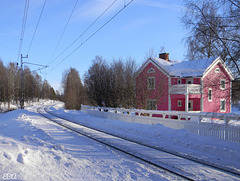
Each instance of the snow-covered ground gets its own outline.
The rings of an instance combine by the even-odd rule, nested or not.
[[[24,110],[17,110],[0,115],[0,179],[15,178],[25,180],[123,180],[172,180],[176,179],[155,168],[107,147],[89,139],[66,130],[58,126],[42,117],[37,113],[37,107],[42,105],[35,104],[35,106],[29,107]],[[229,142],[211,137],[206,137],[194,135],[189,133],[184,130],[174,130],[163,126],[159,124],[153,125],[148,125],[100,118],[89,115],[81,111],[63,110],[63,103],[57,103],[49,109],[56,114],[62,115],[70,119],[83,124],[117,134],[143,142],[147,142],[166,149],[192,155],[208,161],[240,171],[240,143]],[[52,104],[50,101],[43,104],[48,105]]]
[[[95,180],[175,180],[176,177],[167,175],[166,173],[131,157],[127,156],[122,153],[109,148],[85,137],[78,135],[52,123],[38,114],[37,109],[38,105],[36,105],[22,110],[17,110],[0,115],[0,180],[14,179],[21,180]]]
[[[198,136],[190,133],[185,130],[177,130],[166,127],[160,124],[151,125],[147,124],[132,123],[95,117],[91,115],[85,113],[81,111],[67,110],[62,109],[63,105],[58,104],[48,109],[56,114],[60,115],[72,120],[88,126],[96,128],[125,137],[139,141],[147,143],[170,150],[175,151],[186,154],[214,163],[234,169],[240,171],[240,143],[236,143],[222,140],[212,137],[202,136]]]

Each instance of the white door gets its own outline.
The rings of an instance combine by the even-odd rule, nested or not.
[[[193,111],[193,100],[189,100],[188,105],[188,111]]]

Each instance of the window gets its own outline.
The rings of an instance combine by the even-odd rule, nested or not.
[[[212,90],[213,89],[209,88],[208,93],[208,101],[211,102],[212,100]]]
[[[182,107],[182,101],[180,100],[178,100],[178,107]]]
[[[148,102],[148,110],[156,110],[157,109],[156,100],[154,99],[149,99]]]
[[[182,83],[180,78],[179,80],[178,78],[178,84],[181,84]]]
[[[155,70],[153,68],[149,68],[151,69],[148,69],[148,73],[155,73]]]
[[[221,99],[220,102],[220,110],[221,112],[225,112],[226,110],[226,100],[225,99]]]
[[[148,80],[148,89],[155,89],[155,78],[153,77],[149,77]]]
[[[188,79],[187,82],[187,84],[192,84],[193,83],[192,79]]]
[[[215,73],[220,73],[220,69],[218,68],[216,68],[215,71]]]
[[[220,84],[220,88],[221,90],[225,90],[226,88],[226,80],[225,79],[221,79]]]

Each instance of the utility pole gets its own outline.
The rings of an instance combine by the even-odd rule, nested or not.
[[[45,65],[35,64],[36,63],[23,62],[23,60],[24,58],[28,58],[28,55],[25,56],[25,57],[21,55],[21,95],[22,93],[20,103],[21,109],[24,109],[25,91],[24,93],[24,71],[23,64],[28,64],[40,67],[40,68],[37,69],[33,71],[30,72],[32,72],[43,69],[49,67]]]
[[[28,57],[28,55],[25,55],[27,56],[23,57],[21,53],[21,93],[22,95],[20,103],[21,109],[24,109],[24,94],[25,96],[24,91],[24,79],[23,64],[23,58],[29,58]]]

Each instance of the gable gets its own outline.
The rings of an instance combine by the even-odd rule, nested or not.
[[[161,66],[159,64],[156,60],[153,59],[155,58],[149,58],[139,69],[137,72],[137,77],[145,70],[145,71],[149,71],[147,70],[144,69],[154,68],[153,67],[158,70],[162,72],[163,74],[168,76],[169,78],[169,75],[167,71],[168,70],[166,70]],[[149,65],[153,65],[151,66],[149,68]],[[166,61],[165,59],[164,61]]]
[[[209,66],[208,67],[203,74],[203,78],[207,76],[210,72],[218,67],[219,64],[224,72],[225,70],[225,73],[229,76],[230,80],[233,80],[234,78],[231,72],[224,62],[219,56],[213,63]]]

